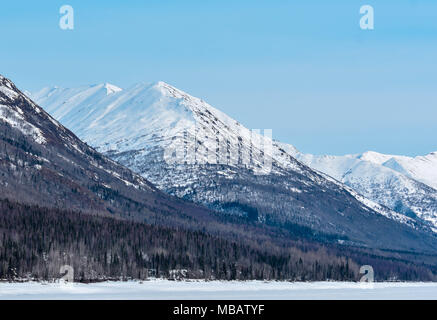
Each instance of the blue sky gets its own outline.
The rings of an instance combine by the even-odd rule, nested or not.
[[[319,154],[335,154],[358,153],[368,150],[409,155],[425,154],[437,150],[437,2],[433,0],[381,0],[281,1],[277,0],[197,1],[192,0],[104,1],[22,1],[1,3],[0,24],[2,37],[0,55],[0,72],[24,89],[35,90],[51,85],[68,86],[109,82],[125,88],[135,83],[162,80],[203,99],[251,128],[272,128],[274,138],[294,145],[303,152]],[[74,7],[75,13],[75,29],[67,32],[59,28],[59,8],[66,3]],[[375,30],[367,31],[359,29],[360,7],[369,4],[375,8]]]

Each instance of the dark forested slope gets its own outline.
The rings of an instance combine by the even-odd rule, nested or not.
[[[315,244],[302,244],[297,242],[287,248],[281,248],[272,244],[261,247],[241,241],[230,241],[203,233],[167,228],[111,218],[18,204],[8,201],[0,200],[0,279],[16,280],[26,278],[33,278],[49,280],[59,278],[61,265],[73,266],[75,281],[94,281],[98,280],[127,278],[144,279],[152,276],[171,278],[185,277],[207,279],[272,279],[295,280],[359,280],[359,265],[352,259],[332,250],[327,249]],[[428,267],[418,267],[408,263],[372,257],[377,279],[385,279],[391,277],[408,280],[433,280],[434,276]]]

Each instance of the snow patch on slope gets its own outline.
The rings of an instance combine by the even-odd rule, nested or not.
[[[12,127],[17,129],[21,131],[24,135],[32,137],[34,141],[40,144],[46,143],[46,140],[43,135],[40,129],[31,124],[24,119],[22,111],[18,107],[16,111],[9,107],[4,105],[0,105],[0,120],[3,121]]]

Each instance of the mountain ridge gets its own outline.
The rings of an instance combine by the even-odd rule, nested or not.
[[[428,226],[407,216],[398,214],[363,197],[334,179],[314,171],[297,160],[268,137],[253,132],[207,103],[163,82],[148,85],[140,84],[103,98],[94,96],[92,92],[74,89],[58,89],[50,96],[35,95],[39,103],[87,142],[114,160],[130,168],[148,179],[160,189],[168,193],[228,214],[248,216],[262,223],[277,224],[298,223],[323,232],[342,234],[379,246],[394,242],[381,229],[387,217],[416,229],[430,230]],[[165,153],[169,149],[183,148],[185,157],[173,163],[166,162]],[[262,148],[271,141],[271,149]],[[271,165],[268,172],[263,172],[267,164]],[[252,137],[257,139],[260,144],[253,144]],[[243,155],[251,155],[247,160]]]
[[[437,191],[434,187],[433,175],[437,172],[437,158],[436,153],[432,152],[427,155],[412,157],[383,154],[371,151],[359,154],[336,156],[323,155],[319,156],[301,153],[294,147],[290,147],[290,152],[299,160],[311,167],[327,174],[344,183],[364,196],[390,208],[394,211],[428,221],[433,225],[433,229],[437,232]],[[426,166],[418,171],[418,166],[425,162]]]
[[[168,224],[181,223],[181,210],[192,216],[192,220],[204,216],[208,222],[210,214],[207,210],[168,196],[145,179],[113,161],[104,157],[78,138],[27,97],[9,80],[1,75],[0,80],[0,151],[0,174],[2,178],[0,182],[1,198],[20,202],[26,204],[65,209],[66,208],[88,213],[107,214],[111,216],[130,217],[138,220],[151,222],[164,221]]]

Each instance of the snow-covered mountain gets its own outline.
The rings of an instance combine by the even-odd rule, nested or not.
[[[395,211],[411,217],[425,220],[433,224],[434,228],[437,228],[437,153],[431,153],[425,156],[411,157],[380,154],[375,152],[367,152],[362,154],[339,156],[329,156],[325,155],[319,156],[301,153],[293,146],[282,144],[280,145],[300,161],[315,169],[327,174],[342,182],[364,196]]]
[[[399,172],[411,178],[421,182],[437,190],[437,151],[424,156],[411,157],[394,155],[387,155],[374,152],[367,152],[361,155],[359,155],[360,159],[384,166]]]
[[[307,229],[300,229],[295,226],[303,226],[321,234],[336,234],[340,241],[387,247],[397,242],[392,233],[403,224],[418,229],[428,229],[422,222],[395,212],[364,197],[345,185],[323,173],[315,171],[295,159],[289,147],[272,141],[271,137],[250,130],[200,99],[194,97],[163,82],[150,84],[138,84],[126,90],[107,84],[68,89],[58,88],[46,88],[31,96],[58,120],[85,141],[113,159],[145,177],[161,189],[169,193],[229,214],[234,214],[271,225],[286,225],[298,232],[307,232]]]
[[[188,226],[187,218],[193,227],[204,229],[203,224],[215,225],[210,210],[186,202],[160,191],[147,180],[123,166],[102,155],[82,141],[68,129],[63,126],[30,99],[9,80],[0,75],[0,200],[6,199],[22,204],[102,215],[115,216],[169,226]],[[114,86],[104,86],[107,93],[118,91]]]
[[[254,133],[200,99],[195,98],[163,82],[152,84],[139,84],[126,91],[109,84],[103,84],[72,89],[46,88],[33,95],[33,99],[42,105],[57,119],[102,152],[114,152],[121,153],[136,150],[136,158],[140,158],[138,163],[132,165],[137,171],[141,171],[142,161],[140,155],[149,154],[151,149],[158,148],[168,151],[190,149],[196,152],[189,152],[184,159],[173,159],[168,161],[185,161],[196,163],[246,162],[253,169],[271,168],[263,165],[265,156],[261,156],[263,150],[271,156],[271,147],[268,151],[268,139],[265,148],[256,152],[250,149],[255,145],[251,141],[255,140],[263,144],[264,136]],[[155,183],[162,183],[159,178]],[[223,148],[216,152],[219,147]],[[245,160],[244,155],[248,156]]]

